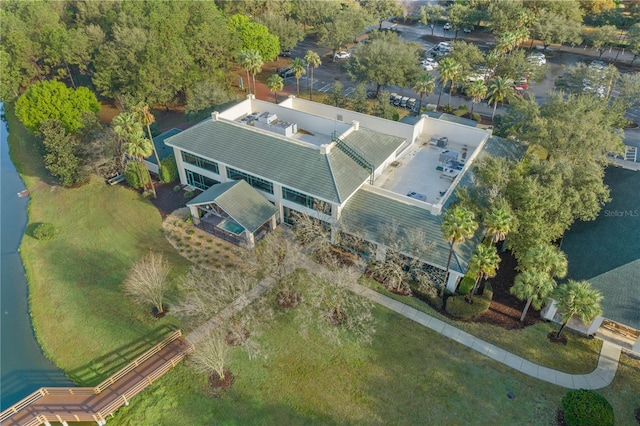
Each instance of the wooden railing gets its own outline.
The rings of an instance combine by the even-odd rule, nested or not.
[[[44,388],[40,388],[20,401],[9,408],[0,413],[0,423],[8,419],[12,416],[33,403],[46,395]]]
[[[181,331],[177,330],[122,369],[95,387],[65,388],[41,388],[34,392],[0,414],[0,424],[47,395],[57,396],[72,395],[96,395],[101,393],[168,345],[181,336]],[[128,401],[166,373],[194,349],[193,344],[189,345],[165,362],[104,407],[98,412],[87,412],[82,416],[69,413],[61,413],[53,418],[38,415],[33,419],[23,425],[25,426],[33,426],[42,424],[46,422],[79,421],[99,421],[123,406],[128,405]]]
[[[110,386],[118,380],[136,368],[169,344],[176,339],[181,336],[181,330],[177,330],[159,343],[116,373],[95,387],[93,391],[97,394],[101,392]]]
[[[165,374],[194,349],[193,345],[190,345],[166,362],[133,386],[125,391],[125,392],[116,399],[96,413],[101,419],[114,412],[119,408],[125,405],[128,405],[128,401]]]

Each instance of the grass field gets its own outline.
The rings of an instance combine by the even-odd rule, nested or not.
[[[347,343],[340,347],[331,346],[317,333],[304,340],[298,333],[295,311],[276,316],[259,338],[265,358],[250,362],[243,351],[235,350],[230,367],[237,381],[220,399],[210,396],[204,375],[198,374],[186,361],[120,410],[108,424],[123,425],[368,424],[528,424],[553,425],[564,390],[518,373],[422,327],[383,308],[376,308],[377,332],[371,347]],[[120,186],[111,187],[96,179],[75,190],[52,187],[33,144],[8,110],[12,156],[32,193],[29,228],[38,222],[52,222],[60,229],[57,239],[43,243],[25,235],[21,248],[29,279],[31,308],[37,335],[47,354],[80,385],[94,385],[158,340],[163,333],[179,324],[170,316],[155,321],[145,309],[132,304],[121,292],[121,284],[132,261],[150,249],[165,252],[179,274],[187,265],[162,235],[160,215],[148,201]],[[640,405],[640,362],[624,358],[614,384],[600,391],[614,407],[619,424],[633,424],[633,409]],[[545,357],[538,331],[519,340],[508,332],[497,338],[500,345],[532,357]],[[475,333],[500,334],[482,325],[460,324],[460,328],[476,327]],[[592,350],[577,346],[571,352],[587,351],[586,359],[592,360]],[[506,392],[513,392],[517,398],[508,400]],[[584,362],[577,356],[567,364]]]
[[[197,374],[186,364],[154,386],[141,398],[117,414],[114,423],[125,425],[160,424],[278,425],[317,424],[385,424],[402,425],[425,424],[522,425],[555,425],[555,413],[566,390],[526,376],[380,307],[375,310],[377,329],[372,346],[348,344],[338,347],[325,343],[319,335],[312,335],[307,339],[300,337],[293,312],[285,314],[273,321],[261,337],[267,358],[249,361],[245,353],[237,350],[230,367],[236,379],[232,387],[218,399],[208,394],[205,376]],[[637,376],[638,362],[628,367],[629,360],[625,360],[613,385],[601,391],[615,408],[619,424],[633,424],[633,407],[637,405],[640,392],[640,380]],[[517,397],[512,400],[507,397],[509,391]]]
[[[153,205],[140,197],[138,193],[121,186],[109,186],[96,177],[80,188],[63,189],[48,181],[36,147],[31,138],[8,110],[12,156],[31,193],[29,208],[29,224],[20,248],[30,286],[30,308],[37,337],[45,353],[79,385],[94,385],[147,348],[169,330],[179,325],[173,317],[156,321],[150,314],[150,308],[137,306],[122,294],[121,285],[131,264],[135,259],[151,250],[165,253],[176,267],[176,273],[187,265],[163,236],[160,215]],[[58,229],[58,236],[52,241],[39,241],[29,236],[30,230],[39,222],[52,222]]]
[[[550,323],[540,323],[521,330],[508,330],[494,325],[470,322],[454,321],[440,314],[428,305],[418,299],[397,295],[386,290],[382,285],[371,279],[361,278],[361,283],[385,295],[415,308],[465,331],[473,335],[496,345],[537,364],[572,374],[587,374],[596,368],[602,343],[599,339],[589,339],[569,329],[563,332],[569,338],[566,346],[551,343],[546,336],[551,331],[558,331],[559,325]]]

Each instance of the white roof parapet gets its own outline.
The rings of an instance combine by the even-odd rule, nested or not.
[[[219,121],[219,112],[217,111],[213,111],[211,115],[212,116],[212,120],[215,121]]]
[[[333,143],[328,144],[324,144],[320,145],[320,153],[324,155],[329,154],[335,143],[331,142]]]

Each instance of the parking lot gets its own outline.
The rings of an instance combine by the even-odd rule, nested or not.
[[[350,97],[355,90],[356,83],[351,80],[344,69],[345,59],[333,59],[333,53],[330,49],[318,45],[312,39],[305,39],[292,50],[292,57],[303,57],[308,50],[313,50],[321,56],[322,65],[314,71],[313,86],[315,90],[326,93],[331,91],[338,80],[343,85],[345,96]],[[564,72],[566,67],[582,62],[597,59],[597,52],[590,48],[576,47],[578,48],[562,47],[546,52],[546,77],[540,84],[530,81],[526,92],[536,97],[538,103],[544,103],[551,91],[555,89],[555,82]],[[456,34],[452,30],[444,31],[441,25],[434,26],[432,38],[431,27],[420,24],[412,25],[394,24],[384,21],[383,28],[394,26],[404,40],[417,42],[421,44],[429,57],[439,42],[452,40]],[[491,35],[483,31],[473,31],[469,33],[459,31],[458,38],[478,45],[482,50],[488,50],[494,43]],[[628,52],[624,53],[608,50],[603,56],[603,61],[613,61],[618,55],[618,64],[622,64],[620,72],[639,72],[640,68],[627,66],[633,56]],[[390,86],[383,89],[407,98],[419,98],[419,96],[409,88]],[[475,105],[474,111],[484,115],[491,115],[494,107],[487,105],[486,101]],[[466,97],[455,94],[451,98],[451,106],[458,107],[463,104],[469,106],[470,100]],[[423,105],[437,103],[440,87],[436,86],[434,93],[423,98]],[[635,135],[635,131],[629,131],[630,137],[629,144],[640,147],[640,136]],[[628,118],[640,122],[640,109],[635,109],[628,112]],[[300,87],[307,87],[309,74],[300,77]],[[296,86],[295,77],[286,77],[285,85]],[[437,79],[439,75],[436,67],[427,71]],[[448,102],[448,96],[444,95],[440,103]],[[618,92],[614,90],[611,95],[616,96]],[[371,85],[367,90],[376,90]],[[499,104],[498,113],[503,109]],[[346,50],[354,51],[354,47]]]

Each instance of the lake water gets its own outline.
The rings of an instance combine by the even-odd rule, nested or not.
[[[27,222],[27,208],[28,198],[19,198],[16,194],[26,188],[9,157],[8,138],[8,127],[3,119],[0,123],[1,190],[0,207],[0,237],[2,250],[0,264],[1,281],[0,288],[0,410],[6,409],[42,386],[67,386],[72,385],[60,369],[56,368],[43,354],[34,336],[28,309],[28,289],[23,265],[18,250]],[[1,102],[0,109],[4,112]]]

